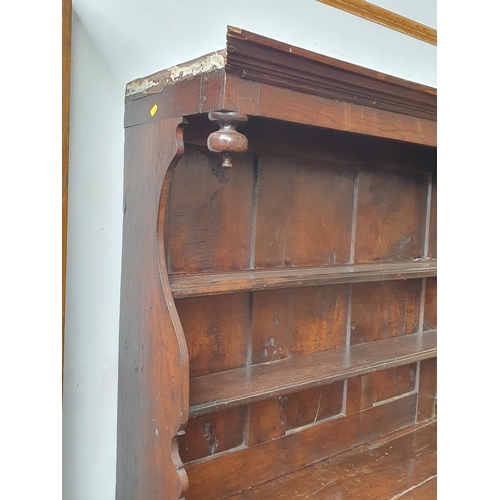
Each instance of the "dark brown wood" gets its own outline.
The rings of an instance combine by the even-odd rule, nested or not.
[[[209,460],[186,466],[190,481],[190,487],[186,495],[186,500],[217,500],[251,487],[255,486],[351,448],[376,439],[413,424],[416,404],[416,394],[342,418],[327,420],[320,424],[308,427],[300,432],[292,432],[282,437],[245,449],[222,455],[216,460]]]
[[[132,82],[128,85],[125,124],[130,126],[170,117],[222,110],[295,122],[436,146],[436,90],[278,42],[235,28],[228,28],[227,51],[205,56],[205,63],[178,67]],[[221,59],[219,64],[211,64],[215,55]],[[179,73],[176,78],[171,78],[174,70]],[[201,75],[200,67],[206,68]]]
[[[421,361],[420,366],[419,395],[418,406],[417,421],[422,421],[436,417],[437,378],[437,358]]]
[[[428,189],[428,176],[423,174],[380,171],[373,172],[361,172],[359,178],[358,202],[354,262],[382,262],[424,258],[426,218]]]
[[[254,364],[273,361],[303,354],[338,348],[346,345],[346,339],[348,288],[345,284],[321,287],[274,290],[254,293],[253,302],[252,337],[252,360]]]
[[[217,372],[243,366],[246,364],[248,338],[250,334],[250,301],[248,295],[243,293],[226,296],[205,297],[186,299],[175,303],[182,324],[190,358],[190,373],[191,377]]]
[[[130,127],[182,115],[193,115],[202,111],[207,112],[233,108],[237,112],[252,116],[257,116],[314,126],[390,139],[435,147],[437,143],[437,132],[436,121],[330,99],[254,82],[242,82],[237,76],[225,73],[225,69],[211,72],[212,85],[209,96],[204,94],[203,80],[205,76],[199,75],[190,80],[185,80],[168,88],[168,92],[126,99],[125,109],[125,126]],[[252,92],[247,99],[235,100],[240,91]],[[151,117],[151,110],[157,105],[157,112]]]
[[[287,418],[286,422],[287,430],[293,430],[307,425],[314,424],[330,417],[336,416],[341,414],[343,410],[344,382],[340,381],[335,383],[291,394],[286,397],[287,401]]]
[[[259,116],[309,125],[324,127],[336,130],[368,135],[432,146],[436,146],[436,121],[425,119],[340,101],[333,100],[318,96],[303,94],[299,92],[287,89],[281,89],[270,85],[259,84]],[[230,78],[229,74],[226,85],[237,85]],[[251,114],[241,105],[240,111]]]
[[[410,280],[406,281],[396,281],[352,284],[352,313],[350,341],[351,345],[413,333],[419,329],[420,307],[422,280]]]
[[[235,292],[264,290],[349,283],[401,280],[429,277],[435,277],[437,273],[437,263],[433,261],[411,261],[405,262],[346,265],[339,265],[332,267],[300,268],[275,269],[271,270],[250,270],[231,273],[208,273],[192,275],[171,275],[170,280],[172,292],[175,298],[179,298]]]
[[[285,500],[289,499],[300,500],[312,499],[317,500],[347,499],[386,500],[400,498],[407,500],[432,500],[437,498],[436,484],[437,466],[437,435],[436,422],[419,428],[409,427],[405,433],[387,441],[378,446],[376,441],[371,447],[361,447],[351,452],[330,458],[232,496],[227,500]]]
[[[126,151],[119,387],[117,500],[166,499],[221,500],[240,491],[264,491],[258,498],[280,498],[266,481],[286,481],[284,475],[294,472],[291,485],[313,464],[361,446],[373,451],[405,428],[436,418],[436,199],[437,176],[435,90],[230,28],[227,49],[130,83],[126,89]],[[428,493],[434,481],[404,483],[396,492],[397,472],[379,469],[380,458],[365,463],[366,480],[376,498]],[[332,498],[332,480],[322,485],[303,476],[303,485],[295,489],[305,498]],[[217,153],[237,152],[230,169],[222,167]],[[361,499],[364,485],[356,483],[350,489]],[[235,131],[237,119],[248,115],[248,121]],[[350,475],[337,479],[340,488]]]
[[[329,163],[314,162],[287,157],[260,155],[259,160],[255,247],[255,268],[284,267],[306,267],[341,264],[349,262],[354,189],[354,175],[352,171],[340,171]],[[321,213],[320,217],[313,216]]]
[[[182,460],[185,463],[197,460],[205,457],[212,456],[225,451],[236,448],[244,444],[245,430],[245,415],[246,411],[245,407],[235,407],[227,410],[190,419],[185,429],[185,433],[179,437],[179,453]]]
[[[207,96],[201,94],[200,90],[204,76],[200,75],[168,86],[166,90],[157,94],[137,94],[125,98],[125,113],[124,124],[126,128],[176,117],[197,114],[205,107],[205,112],[220,109],[219,105],[220,95],[223,91],[224,70],[212,72],[214,80],[213,85],[218,87],[216,92],[212,87],[211,94],[217,104],[214,109],[213,104],[209,107],[209,101],[202,98]],[[154,114],[151,112],[155,109]]]
[[[234,167],[230,170],[222,168],[220,164],[209,152],[191,148],[187,148],[186,152],[172,176],[172,194],[169,201],[169,208],[167,234],[168,262],[169,272],[186,273],[243,269],[250,267],[251,237],[253,195],[253,157],[247,155],[234,159]]]
[[[214,132],[208,136],[207,143],[208,150],[214,153],[222,155],[223,161],[221,166],[227,168],[232,167],[232,158],[236,155],[245,153],[248,148],[248,142],[247,138],[236,130],[236,126],[246,124],[248,120],[247,116],[236,112],[224,111],[215,111],[208,114],[209,120],[216,123],[220,126],[220,130]]]
[[[177,435],[187,423],[188,413],[189,365],[188,354],[181,325],[167,281],[160,277],[167,271],[163,246],[164,217],[169,185],[168,170],[173,168],[183,151],[182,134],[183,120],[178,118],[148,124],[142,127],[134,127],[126,131],[125,148],[124,215],[120,326],[118,400],[118,454],[116,499],[121,500],[142,499],[159,497],[173,499],[181,498],[187,487],[187,477],[178,454]]]
[[[260,36],[238,28],[228,27],[227,36],[227,57],[226,69],[242,78],[341,101],[354,103],[375,108],[388,110],[434,120],[436,116],[436,90],[427,86],[414,84],[398,78],[385,75],[348,63],[324,56],[293,46]]]
[[[248,405],[249,430],[248,433],[248,446],[254,446],[263,442],[269,441],[275,438],[285,435],[287,428],[287,414],[288,404],[287,397],[280,397],[263,400]]]
[[[321,165],[341,172],[358,171],[360,167],[401,172],[423,172],[427,175],[436,169],[437,159],[436,149],[426,146],[365,135],[359,135],[327,128],[305,127],[295,123],[281,122],[278,128],[275,121],[252,115],[248,122],[241,130],[249,140],[248,151],[260,155],[272,155],[286,157],[290,160],[294,158],[298,160],[313,160],[303,163],[313,166],[318,159]],[[217,130],[217,126],[209,121],[207,114],[189,115],[189,125],[185,130],[185,143],[205,147],[208,135]],[[434,190],[436,187],[436,180],[434,175]]]
[[[436,174],[435,171],[432,177],[431,194],[430,217],[429,237],[428,250],[428,257],[433,259],[437,259],[437,183]]]
[[[299,356],[278,362],[249,366],[195,378],[190,381],[190,415],[194,416],[213,411],[290,393],[389,368],[403,365],[430,358],[436,357],[436,332],[424,332],[363,344],[356,346],[325,351]]]
[[[346,413],[348,414],[366,409],[381,403],[382,401],[401,396],[414,391],[416,387],[416,379],[417,365],[412,363],[380,371],[349,379],[347,383],[347,390]]]
[[[427,278],[425,281],[425,296],[424,315],[423,330],[432,330],[437,328],[437,278]]]
[[[237,75],[244,85],[246,81],[294,90],[299,92],[376,109],[389,110],[393,112],[436,121],[437,95],[436,89],[368,69],[261,36],[238,28],[228,27],[226,50],[209,54],[198,59],[129,83],[127,89],[127,100],[131,102],[151,94],[155,96],[167,88],[188,82],[196,82],[201,71],[205,77],[202,86],[206,98],[197,101],[197,112],[217,111],[208,104],[209,96],[219,97],[208,79],[222,70]],[[245,97],[258,94],[249,86]],[[219,107],[219,109],[232,109],[237,112],[240,109]],[[230,96],[230,102],[235,102],[235,96]]]

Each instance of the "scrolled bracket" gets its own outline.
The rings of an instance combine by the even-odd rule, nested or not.
[[[236,127],[247,123],[248,117],[242,113],[229,111],[217,111],[208,113],[209,120],[220,125],[220,130],[212,133],[208,136],[207,143],[208,149],[213,153],[222,155],[223,160],[222,167],[232,167],[232,158],[236,155],[242,154],[246,152],[248,148],[248,141],[245,136],[236,130]]]

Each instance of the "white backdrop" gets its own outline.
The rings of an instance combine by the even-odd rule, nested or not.
[[[436,47],[327,6],[314,0],[152,0],[73,0],[73,20],[67,283],[66,338],[63,428],[63,500],[113,500],[115,487],[117,374],[122,209],[124,92],[126,82],[224,47],[226,26],[231,25],[327,55],[431,86],[436,86]],[[373,1],[436,28],[436,0],[401,3],[394,0]]]

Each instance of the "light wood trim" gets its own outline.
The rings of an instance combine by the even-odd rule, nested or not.
[[[64,378],[64,345],[65,323],[66,271],[67,245],[67,232],[68,192],[69,149],[70,115],[70,84],[71,62],[71,37],[72,15],[72,0],[63,0],[62,5],[62,375]]]
[[[363,0],[318,0],[322,3],[342,10],[398,31],[433,45],[437,45],[437,30],[428,26],[424,25],[393,12]]]

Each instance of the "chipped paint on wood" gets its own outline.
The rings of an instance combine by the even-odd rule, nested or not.
[[[144,78],[134,80],[126,85],[126,97],[137,94],[148,94],[159,93],[166,87],[185,80],[191,79],[200,74],[217,70],[225,67],[226,61],[226,51],[222,50],[204,56],[180,65],[174,66],[168,69],[154,74]]]

